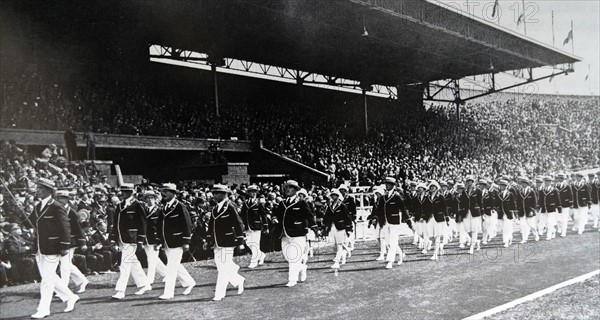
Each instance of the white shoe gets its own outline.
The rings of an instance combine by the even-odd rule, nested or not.
[[[79,299],[79,296],[75,295],[74,297],[67,301],[67,306],[64,310],[65,313],[73,311],[74,308],[76,303]]]
[[[428,248],[424,248],[421,253],[424,254],[426,254],[428,250],[426,249]]]
[[[437,255],[433,255],[430,259],[431,260],[438,260],[438,256]]]
[[[238,289],[237,294],[240,295],[244,292],[244,287],[245,279],[242,279],[241,283],[238,285]]]
[[[482,243],[483,245],[487,245],[489,243],[487,241],[483,241]]]
[[[264,253],[263,252],[260,258],[259,259],[258,265],[259,263],[259,265],[263,265],[264,263],[265,257],[266,259],[266,254]],[[313,256],[312,253],[312,248],[311,251],[311,257]]]
[[[469,254],[472,255],[474,254],[474,252],[473,248],[470,248],[469,250]]]
[[[507,244],[506,242],[503,246],[504,248],[508,248],[509,246],[508,242]]]
[[[561,234],[560,237],[565,238],[566,236],[566,234]]]
[[[31,318],[37,319],[41,319],[51,314],[48,311],[47,313],[43,312],[36,312],[35,314],[31,315]]]
[[[459,247],[460,249],[464,249],[465,247],[465,245],[464,244],[460,244]]]
[[[148,286],[143,287],[139,290],[136,293],[135,291],[135,295],[142,295],[148,291],[152,290],[152,288],[149,284]]]
[[[84,293],[86,289],[86,287],[89,283],[90,282],[86,279],[80,286],[77,292],[78,293]]]
[[[535,236],[535,240],[536,242],[539,241],[539,236],[536,232]]]
[[[345,252],[347,252],[347,258],[350,258],[351,256],[351,251],[353,250],[349,250]]]
[[[340,268],[340,264],[337,262],[336,262],[330,267],[333,269],[338,269]]]
[[[307,277],[307,265],[303,265],[303,267],[300,272],[300,282],[302,282],[306,281]]]
[[[523,240],[519,243],[521,244],[525,244],[527,241],[528,240]]]
[[[386,258],[385,257],[382,253],[377,259],[376,257],[376,261],[382,261]]]
[[[187,287],[186,287],[185,291],[181,294],[185,295],[189,295],[194,287],[195,287],[196,284],[195,283],[191,285]]]
[[[287,287],[293,287],[298,283],[294,281],[291,281],[287,283],[286,286]]]
[[[477,248],[476,249],[478,252],[480,249],[480,243],[479,240],[476,244]]]
[[[225,297],[223,296],[221,297],[215,297],[211,300],[216,301],[220,301]]]
[[[114,299],[121,300],[125,298],[125,292],[121,291],[117,291],[112,297]]]
[[[258,263],[256,262],[252,262],[248,267],[248,268],[253,269],[257,267]]]
[[[387,269],[391,269],[393,266],[393,262],[391,261],[389,261],[386,266],[385,268]]]
[[[158,297],[158,299],[163,300],[169,300],[175,298],[172,296],[166,295],[162,295]]]

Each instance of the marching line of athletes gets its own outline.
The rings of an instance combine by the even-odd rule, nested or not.
[[[377,199],[369,219],[378,229],[382,246],[378,260],[387,260],[386,268],[392,268],[398,254],[401,265],[404,254],[398,245],[401,223],[406,223],[415,233],[415,243],[426,253],[434,245],[433,260],[443,253],[444,247],[458,233],[461,248],[470,241],[470,252],[479,247],[478,232],[483,231],[484,244],[496,235],[496,221],[501,224],[505,247],[512,243],[512,222],[517,218],[521,226],[522,242],[527,241],[531,230],[538,241],[540,232],[546,230],[548,240],[556,235],[555,224],[560,226],[561,236],[565,236],[569,212],[573,211],[576,228],[581,235],[588,219],[588,212],[592,213],[595,229],[598,224],[598,202],[599,172],[597,178],[584,182],[581,174],[576,175],[577,182],[567,184],[565,175],[558,175],[556,184],[551,177],[546,177],[535,189],[527,178],[519,178],[519,184],[500,179],[497,190],[490,181],[480,180],[476,189],[473,178],[467,178],[465,185],[459,183],[450,188],[449,184],[430,181],[429,185],[413,183],[403,197],[396,189],[396,179],[385,178],[385,188],[376,188]],[[158,194],[151,191],[145,192],[148,204],[143,204],[134,198],[134,185],[126,184],[120,187],[124,198],[116,210],[110,239],[122,252],[114,299],[124,299],[130,275],[139,289],[135,294],[141,295],[151,290],[156,272],[164,277],[165,287],[159,299],[168,300],[174,297],[177,279],[184,288],[183,295],[190,294],[196,283],[181,263],[183,252],[188,250],[191,239],[191,221],[186,206],[177,199],[178,191],[175,184],[163,184],[161,191],[164,206],[157,204]],[[68,205],[68,193],[57,192],[53,181],[39,178],[37,195],[41,200],[27,221],[37,234],[37,261],[41,276],[39,306],[32,318],[48,317],[53,292],[68,305],[64,312],[71,312],[79,298],[67,286],[71,273],[80,287],[78,293],[83,293],[88,282],[70,262],[71,235],[77,238],[79,232],[70,217],[77,219]],[[238,274],[240,268],[233,260],[235,246],[242,249],[245,241],[253,253],[249,268],[263,264],[266,254],[260,251],[260,236],[268,230],[264,205],[257,200],[258,186],[248,187],[249,196],[240,211],[228,197],[231,191],[226,185],[215,185],[211,191],[217,203],[211,211],[205,248],[212,248],[218,273],[213,301],[224,299],[228,284],[238,288],[238,294],[243,294],[245,278]],[[288,288],[307,280],[310,238],[318,233],[315,216],[306,200],[307,194],[296,181],[290,180],[284,184],[285,198],[272,211],[270,221],[281,228],[282,253],[288,264]],[[324,217],[325,231],[335,241],[336,253],[332,268],[337,269],[350,256],[354,246],[353,228],[356,217],[356,202],[348,193],[348,186],[342,186],[331,191]],[[136,250],[144,248],[148,261],[148,273],[144,272],[135,254]],[[158,250],[162,247],[168,259],[165,266],[158,257]],[[55,272],[61,262],[61,278]]]
[[[545,234],[547,240],[552,240],[559,232],[561,237],[566,237],[568,220],[574,220],[572,230],[582,234],[591,215],[594,229],[598,229],[599,207],[600,172],[595,177],[593,173],[589,174],[589,179],[584,182],[584,175],[580,173],[575,174],[575,182],[568,182],[566,174],[558,174],[555,178],[548,176],[536,178],[535,183],[523,176],[512,181],[505,177],[495,183],[490,180],[481,179],[475,182],[475,178],[469,176],[464,183],[450,185],[446,182],[431,181],[427,184],[414,182],[409,183],[409,189],[402,195],[395,189],[397,181],[393,178],[386,178],[384,187],[377,187],[374,192],[378,199],[375,203],[372,214],[368,217],[370,225],[377,226],[380,243],[380,255],[376,260],[388,260],[386,268],[391,268],[398,254],[398,264],[402,264],[404,255],[398,244],[401,223],[406,223],[414,233],[414,243],[425,255],[433,248],[432,260],[438,260],[440,255],[444,255],[444,246],[457,237],[461,249],[469,244],[469,255],[496,237],[499,229],[502,234],[503,247],[509,247],[513,242],[513,228],[516,221],[520,225],[521,243],[526,243],[532,234],[536,242]],[[480,232],[483,239],[478,239]]]

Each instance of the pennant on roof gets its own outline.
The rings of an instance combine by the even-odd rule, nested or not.
[[[563,45],[565,45],[569,43],[569,42],[573,40],[573,30],[570,30],[566,39],[564,40]]]

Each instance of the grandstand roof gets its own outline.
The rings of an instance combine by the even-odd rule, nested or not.
[[[156,19],[151,36],[153,41],[159,44],[233,58],[383,85],[392,85],[462,77],[490,72],[491,65],[496,72],[525,68],[576,62],[579,58],[481,20],[476,20],[424,0],[396,1],[374,0],[293,1],[279,0],[228,0],[205,2],[201,5],[183,8],[152,2]],[[362,36],[364,26],[369,36]],[[177,30],[176,36],[169,30]]]
[[[20,24],[26,37],[39,32],[37,39],[51,39],[55,42],[74,44],[86,42],[103,43],[100,47],[104,50],[117,48],[121,50],[135,46],[137,57],[149,43],[209,54],[218,58],[232,58],[364,82],[368,84],[396,85],[462,77],[490,72],[492,65],[495,72],[577,62],[579,58],[481,20],[474,19],[442,7],[427,0],[394,1],[390,0],[201,0],[148,1],[142,0],[128,2],[110,1],[84,2],[71,1],[49,2],[32,1],[25,5],[20,1],[3,2],[3,9],[20,6],[16,15],[4,14],[3,21],[3,35],[18,32],[11,19],[27,16],[31,22]],[[87,54],[102,58],[97,49],[89,50]],[[362,36],[364,26],[369,36]]]

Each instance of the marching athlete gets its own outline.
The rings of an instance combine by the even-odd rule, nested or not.
[[[123,184],[121,187],[121,192],[123,196],[123,200],[118,206],[115,213],[115,222],[111,234],[111,243],[116,244],[118,248],[122,251],[119,272],[120,274],[115,288],[116,292],[111,298],[120,300],[124,299],[126,290],[130,275],[132,276],[137,287],[141,288],[134,294],[141,295],[152,289],[149,281],[136,255],[137,248],[142,249],[146,236],[145,217],[146,213],[142,204],[135,199],[133,195],[134,189],[134,184]]]
[[[355,198],[349,195],[349,187],[343,183],[338,189],[341,194],[341,199],[343,203],[346,207],[349,215],[352,222],[353,226],[352,230],[350,230],[347,238],[347,248],[349,249],[348,253],[350,257],[351,252],[355,247],[355,240],[354,229],[356,225],[357,213],[357,206]]]
[[[577,180],[573,185],[573,206],[575,213],[574,212],[575,219],[575,223],[574,228],[576,225],[578,234],[581,235],[584,230],[588,220],[588,212],[591,207],[591,201],[590,196],[591,192],[590,188],[587,183],[583,182],[583,173],[576,173],[575,175]]]
[[[233,261],[234,249],[237,246],[241,251],[244,247],[243,240],[243,223],[234,204],[228,198],[231,191],[227,186],[218,184],[213,187],[211,191],[217,203],[212,210],[209,222],[206,247],[213,246],[214,254],[214,261],[218,271],[217,284],[216,282],[214,301],[220,301],[225,297],[228,284],[231,284],[238,289],[238,295],[243,293],[245,278],[238,273],[240,267]]]
[[[424,220],[426,221],[425,236],[428,242],[431,242],[430,237],[434,237],[435,240],[434,253],[430,260],[438,260],[438,254],[443,254],[443,249],[442,236],[444,236],[444,227],[449,219],[444,198],[439,191],[440,187],[436,181],[432,181],[429,186],[429,195],[426,199],[426,207]]]
[[[53,181],[40,177],[37,182],[37,188],[36,195],[40,200],[29,217],[24,223],[31,228],[35,229],[37,241],[37,251],[36,260],[41,277],[40,290],[40,300],[37,308],[37,312],[30,317],[40,319],[50,315],[50,308],[53,292],[56,292],[58,296],[62,301],[67,303],[64,313],[72,311],[79,297],[71,292],[71,291],[59,277],[56,273],[61,256],[68,255],[70,243],[70,225],[68,219],[68,215],[64,207],[53,199],[56,188]]]
[[[507,180],[500,180],[498,183],[500,190],[497,196],[496,201],[496,208],[498,216],[498,220],[502,231],[502,240],[506,249],[512,244],[513,238],[513,223],[516,210],[516,205],[515,196],[512,192],[507,189],[509,184]]]
[[[340,263],[343,265],[346,261],[346,256],[350,249],[346,246],[348,235],[353,231],[353,221],[345,204],[340,200],[343,196],[339,190],[333,189],[330,194],[331,200],[326,209],[324,220],[324,224],[326,228],[326,233],[332,236],[337,249],[335,258],[334,259],[334,263],[331,268],[338,269],[340,268]]]
[[[497,194],[496,190],[492,186],[492,182],[484,179],[481,179],[479,182],[480,189],[482,193],[482,220],[483,218],[482,227],[483,227],[482,242],[485,245],[490,241],[496,236],[497,222],[497,213],[495,207],[496,202]]]
[[[380,203],[380,199],[382,198],[385,193],[385,189],[380,186],[374,188],[374,202],[371,214],[367,218],[369,221],[369,226],[373,226],[376,230],[376,234],[378,238],[380,245],[380,253],[376,260],[377,261],[383,261],[386,255],[388,247],[386,239],[387,239],[386,229],[382,223],[378,219],[376,214],[378,211],[377,207]]]
[[[559,196],[560,207],[557,208],[558,212],[557,217],[557,222],[559,229],[561,237],[566,237],[567,233],[568,223],[572,208],[573,194],[572,186],[565,180],[568,177],[563,173],[559,173],[557,176],[557,184],[556,186]]]
[[[260,250],[261,237],[262,233],[268,234],[268,228],[267,211],[263,204],[258,200],[257,195],[259,188],[255,185],[250,185],[247,190],[249,196],[247,200],[243,202],[240,213],[241,218],[244,224],[246,236],[246,243],[252,251],[252,255],[250,265],[247,267],[254,268],[263,264],[266,256],[267,255]]]
[[[474,180],[473,176],[466,179],[466,188],[460,196],[459,204],[462,208],[464,217],[463,224],[465,231],[469,234],[471,241],[469,252],[470,255],[474,253],[475,244],[478,251],[480,248],[480,242],[478,239],[478,234],[482,228],[481,208],[483,207],[482,200],[482,195],[481,190],[476,189],[473,184]]]
[[[281,240],[282,250],[284,257],[288,263],[289,270],[287,287],[292,287],[296,285],[298,281],[303,282],[307,279],[307,267],[305,257],[305,250],[307,250],[306,236],[309,228],[315,232],[316,224],[314,216],[310,211],[306,202],[299,199],[297,192],[301,189],[297,182],[293,180],[289,180],[284,185],[286,199],[280,202],[274,212],[273,222],[281,226],[282,232]]]
[[[392,268],[397,253],[399,256],[398,264],[402,264],[404,255],[398,244],[400,231],[400,225],[402,217],[402,214],[406,214],[404,203],[398,192],[395,191],[396,183],[396,179],[392,177],[388,177],[385,179],[386,195],[381,197],[377,206],[375,214],[380,224],[382,224],[386,230],[388,247],[386,268],[388,269]]]
[[[555,237],[556,229],[555,230],[556,223],[557,209],[561,206],[559,192],[552,184],[553,180],[549,175],[544,178],[544,184],[539,192],[540,198],[539,197],[540,209],[540,218],[538,226],[541,232],[546,228],[546,240],[550,240]]]
[[[430,240],[426,238],[426,222],[425,218],[426,214],[426,200],[427,202],[426,185],[423,183],[418,183],[416,187],[416,197],[412,205],[413,209],[413,215],[415,223],[415,231],[414,231],[418,238],[418,248],[423,249],[422,253],[425,255],[430,248],[431,246]]]
[[[527,242],[530,232],[533,231],[535,241],[539,241],[539,235],[537,229],[537,220],[536,213],[537,201],[535,192],[531,186],[531,181],[525,177],[521,177],[520,181],[522,188],[517,194],[517,207],[522,237],[521,243],[523,244]]]
[[[162,277],[164,282],[167,272],[167,270],[165,265],[159,257],[159,251],[155,245],[160,243],[157,242],[158,219],[162,214],[162,210],[158,203],[158,193],[152,190],[144,191],[144,199],[146,203],[146,238],[143,245],[147,258],[147,277],[151,284],[153,284],[157,272]]]
[[[600,171],[595,174],[599,176],[596,179],[593,173],[588,174],[589,179],[588,181],[590,192],[590,200],[591,204],[590,211],[593,223],[593,228],[598,228],[598,224],[600,216],[599,198],[600,190],[599,192],[600,184]]]

